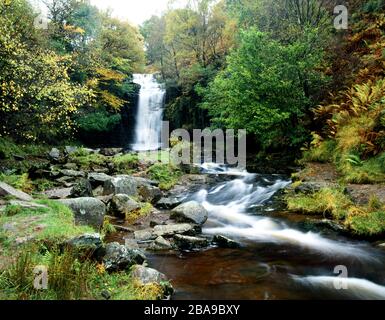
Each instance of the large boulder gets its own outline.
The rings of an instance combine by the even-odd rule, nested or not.
[[[161,190],[157,187],[152,186],[148,185],[143,185],[138,188],[138,193],[141,201],[148,202],[152,204],[154,204],[156,203],[162,198],[163,194]]]
[[[191,222],[200,225],[202,225],[207,221],[208,217],[208,213],[206,209],[196,201],[190,201],[179,206],[172,210],[171,218],[172,218],[179,222]]]
[[[81,179],[74,185],[71,191],[71,197],[74,198],[89,197],[93,197],[93,191],[92,187],[90,183],[87,179]]]
[[[191,236],[193,236],[202,231],[201,230],[200,227],[190,224],[171,224],[169,225],[159,225],[155,226],[153,230],[153,234],[158,237],[160,236],[165,237],[171,237],[177,234],[193,235]]]
[[[209,241],[206,238],[194,237],[182,235],[178,234],[174,236],[174,241],[177,247],[182,250],[191,250],[205,248],[209,245]]]
[[[122,175],[114,177],[110,180],[106,181],[104,184],[104,195],[115,194],[125,194],[131,196],[136,196],[137,194],[137,185],[136,181],[133,177],[126,175]]]
[[[105,267],[107,271],[113,271],[124,270],[134,265],[138,264],[142,264],[146,259],[145,255],[139,250],[135,249],[130,249],[125,246],[115,242],[114,243],[110,243],[106,245],[106,249],[105,254],[103,261]]]
[[[43,194],[49,198],[50,199],[62,199],[69,198],[71,195],[72,187],[68,187],[70,188],[58,188],[44,191]]]
[[[158,298],[161,299],[171,296],[173,294],[174,290],[172,286],[165,275],[154,269],[149,268],[141,265],[134,265],[131,270],[131,275],[133,279],[142,285],[155,284],[162,288],[162,295]]]
[[[112,215],[119,217],[124,218],[129,214],[134,211],[140,209],[140,207],[139,203],[129,197],[128,195],[124,194],[118,194],[113,196],[111,201],[110,204],[109,210]]]
[[[93,172],[88,174],[88,179],[93,187],[95,188],[99,186],[103,186],[105,182],[111,180],[112,178],[112,177],[104,173]]]
[[[96,233],[92,234],[85,234],[69,240],[66,243],[67,246],[75,250],[75,251],[87,256],[93,256],[97,255],[100,250],[102,249],[103,245],[102,239],[100,234],[99,233]]]
[[[92,226],[98,229],[103,226],[104,219],[106,212],[106,208],[105,204],[101,201],[95,198],[87,197],[82,198],[70,199],[58,200],[62,203],[70,208],[74,212],[75,218],[76,223],[86,225]]]
[[[9,185],[3,182],[0,182],[0,197],[3,196],[3,197],[8,196],[13,197],[19,200],[26,201],[32,201],[33,199],[31,196],[19,190],[17,190]]]

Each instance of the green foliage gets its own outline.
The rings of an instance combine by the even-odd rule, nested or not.
[[[121,114],[110,114],[105,111],[98,111],[93,113],[89,113],[82,116],[76,121],[78,126],[81,131],[90,132],[107,132],[112,130],[116,125],[120,123],[121,119]]]
[[[91,169],[94,167],[101,167],[105,165],[108,160],[105,156],[95,153],[90,153],[90,152],[83,149],[79,149],[74,153],[69,156],[69,158],[70,162],[74,163],[81,167],[83,169]]]
[[[248,133],[256,136],[260,144],[266,149],[273,146],[280,147],[290,145],[299,147],[307,138],[307,132],[301,124],[304,120],[310,100],[308,87],[314,89],[323,84],[323,75],[314,70],[322,61],[322,53],[318,50],[310,50],[316,36],[316,30],[308,30],[303,39],[290,45],[283,45],[253,28],[241,33],[240,47],[228,56],[228,67],[218,75],[210,85],[205,97],[204,108],[208,109],[213,118],[214,124],[220,127],[239,129],[247,129]]]
[[[130,153],[120,156],[116,156],[113,158],[113,162],[115,166],[115,170],[122,173],[126,173],[132,171],[132,170],[137,168],[139,163],[139,159],[137,154],[131,154]]]
[[[177,184],[178,180],[182,174],[181,171],[174,166],[170,164],[155,164],[148,169],[147,173],[150,178],[151,179],[159,182],[159,187],[163,190],[170,190],[174,186]]]
[[[0,181],[4,182],[10,185],[15,188],[23,191],[27,193],[31,193],[33,189],[32,181],[29,179],[28,174],[16,175],[8,175],[0,173]]]
[[[363,4],[363,10],[365,13],[369,13],[380,12],[385,6],[385,1],[383,0],[370,0]]]

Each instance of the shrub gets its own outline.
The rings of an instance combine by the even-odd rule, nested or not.
[[[147,174],[149,175],[150,179],[155,180],[159,182],[159,187],[163,190],[170,190],[178,181],[178,180],[182,174],[181,171],[172,165],[168,164],[155,164],[148,169]]]

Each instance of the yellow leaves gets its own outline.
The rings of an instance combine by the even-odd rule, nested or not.
[[[83,35],[85,32],[85,30],[79,27],[74,26],[70,25],[64,25],[64,30],[70,33]]]
[[[114,95],[107,91],[104,90],[100,92],[101,100],[102,98],[103,102],[114,110],[118,111],[123,107],[126,102],[126,101]]]
[[[99,77],[101,81],[113,81],[122,82],[126,77],[125,75],[119,72],[106,68],[98,68],[95,70]]]

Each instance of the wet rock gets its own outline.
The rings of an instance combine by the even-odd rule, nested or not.
[[[191,222],[200,225],[202,225],[207,221],[208,217],[208,213],[206,209],[196,201],[190,201],[179,206],[172,210],[171,218],[174,219],[179,222]]]
[[[153,232],[153,229],[145,229],[147,230],[142,230],[136,231],[134,232],[134,236],[137,241],[147,241],[154,240],[156,237]]]
[[[118,194],[113,196],[110,205],[110,210],[109,210],[112,215],[119,217],[124,218],[133,211],[140,209],[140,207],[139,203],[129,197],[128,195],[124,194]]]
[[[139,196],[141,201],[148,202],[152,204],[154,204],[156,203],[162,198],[163,194],[159,188],[157,187],[155,187],[146,185],[144,186],[140,186],[138,189]]]
[[[88,174],[88,179],[93,187],[103,186],[105,182],[111,180],[112,178],[112,177],[104,173],[101,173],[93,172]]]
[[[160,236],[161,237],[157,237],[153,243],[149,246],[149,250],[154,251],[166,251],[174,249],[171,243],[171,242]]]
[[[82,171],[71,170],[67,169],[62,169],[64,170],[60,170],[60,172],[63,176],[72,177],[85,177],[85,173]]]
[[[169,210],[173,209],[178,206],[183,202],[176,198],[161,198],[156,204],[156,208],[160,209]]]
[[[76,250],[76,251],[89,256],[94,255],[103,247],[103,243],[101,237],[101,235],[97,233],[93,233],[95,234],[85,234],[67,241],[66,245]]]
[[[171,237],[177,234],[194,235],[195,235],[200,232],[201,232],[201,229],[197,226],[190,224],[171,224],[169,225],[161,225],[155,226],[153,230],[153,234],[158,237],[158,236],[167,237]]]
[[[206,247],[209,245],[209,241],[206,238],[194,237],[182,235],[178,234],[174,236],[174,240],[177,247],[182,250],[188,250],[201,249]]]
[[[233,240],[221,235],[216,235],[215,237],[214,235],[213,242],[214,244],[221,248],[230,248],[234,249],[242,247],[241,246],[240,244]]]
[[[106,181],[104,184],[104,195],[115,194],[125,194],[131,196],[136,196],[137,194],[137,185],[136,181],[133,177],[126,175],[122,175],[114,177],[110,180]]]
[[[96,198],[85,197],[83,198],[70,199],[58,200],[62,203],[70,208],[74,212],[75,218],[76,223],[86,225],[92,226],[98,229],[103,225],[104,219],[106,212],[106,207],[104,203]]]
[[[76,183],[73,187],[71,191],[71,197],[75,198],[88,197],[93,197],[93,192],[92,187],[90,183],[87,179],[82,179]]]
[[[106,249],[105,254],[103,261],[105,267],[107,271],[113,271],[124,270],[134,265],[141,264],[146,260],[145,255],[139,250],[134,249],[134,250],[129,249],[125,246],[115,242],[116,243],[111,243],[106,245]]]
[[[60,160],[61,155],[60,150],[56,148],[52,148],[50,152],[49,151],[48,155],[50,159],[51,160],[56,161]]]
[[[93,193],[92,191],[94,197],[102,197],[104,192],[104,190],[102,186],[100,186],[96,187],[94,190],[93,188]]]
[[[123,148],[103,148],[100,150],[100,154],[106,156],[114,156],[122,152],[123,152]]]
[[[17,190],[9,185],[3,182],[0,182],[0,197],[3,196],[8,196],[13,197],[20,200],[25,201],[32,201],[33,199],[31,196],[19,190]]]

